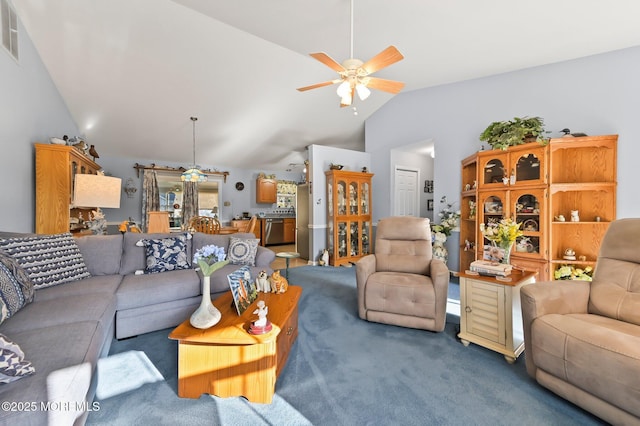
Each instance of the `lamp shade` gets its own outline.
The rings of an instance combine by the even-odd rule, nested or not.
[[[79,207],[92,208],[96,207],[109,208],[120,208],[121,178],[98,175],[86,174],[76,174],[74,181],[74,188],[73,207]]]

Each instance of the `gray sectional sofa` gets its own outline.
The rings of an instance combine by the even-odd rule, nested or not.
[[[178,325],[198,307],[201,299],[201,279],[198,272],[191,268],[151,274],[135,274],[145,269],[146,261],[145,248],[135,244],[143,238],[156,239],[172,237],[176,234],[150,234],[128,233],[121,235],[80,237],[76,241],[91,277],[36,290],[34,300],[0,324],[0,332],[20,347],[35,369],[35,373],[14,382],[0,385],[0,399],[4,404],[0,412],[0,425],[67,425],[84,423],[95,393],[95,371],[98,359],[107,355],[113,338],[121,339]],[[255,239],[254,234],[214,235],[195,233],[186,243],[187,258],[191,264],[194,251],[206,245],[213,244],[228,249],[230,238]],[[228,264],[211,276],[212,299],[228,290],[227,275],[241,266],[236,264]],[[259,246],[251,272],[254,278],[261,269],[271,273],[270,265],[276,257],[273,251]],[[0,232],[0,238],[14,238],[17,234]]]

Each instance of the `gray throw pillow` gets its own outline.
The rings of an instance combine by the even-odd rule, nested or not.
[[[231,264],[255,266],[255,260],[258,247],[259,239],[243,239],[234,237],[230,237],[230,241],[227,258]]]
[[[34,373],[35,369],[30,362],[24,359],[25,355],[19,346],[11,341],[5,336],[0,333],[0,383],[9,383],[20,379]]]
[[[33,301],[34,297],[34,287],[33,283],[26,272],[15,259],[0,250],[0,324],[6,319],[11,317],[27,304]]]
[[[35,289],[44,288],[89,277],[89,273],[74,237],[69,233],[49,235],[39,235],[30,237],[18,238],[0,239],[0,248],[17,260],[19,264],[23,267],[32,281]]]

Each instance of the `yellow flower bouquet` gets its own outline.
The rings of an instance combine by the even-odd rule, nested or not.
[[[504,218],[499,221],[491,221],[486,224],[480,224],[480,229],[484,237],[493,243],[493,245],[501,248],[505,250],[503,263],[509,263],[510,252],[513,245],[518,237],[523,236],[523,231],[520,229],[522,224],[516,222],[510,218]]]

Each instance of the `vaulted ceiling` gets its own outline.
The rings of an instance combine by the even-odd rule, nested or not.
[[[350,57],[350,0],[13,0],[17,13],[85,138],[102,154],[192,164],[192,115],[199,118],[196,125],[197,163],[204,166],[279,169],[306,159],[305,146],[316,144],[362,150],[364,146],[364,121],[393,96],[376,90],[366,101],[355,100],[354,108],[340,108],[335,85],[301,93],[295,88],[336,78],[336,73],[307,54],[323,51],[340,62]],[[354,56],[365,61],[392,44],[405,55],[405,59],[379,72],[375,76],[406,82],[404,92],[640,45],[640,2],[633,0],[538,0],[534,1],[478,0],[354,0]]]

